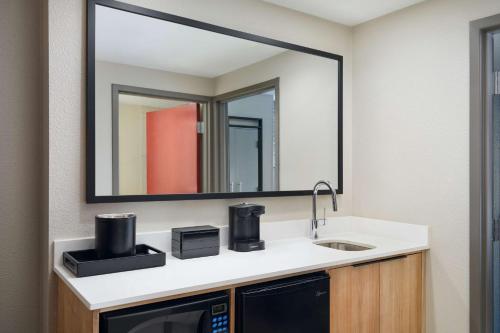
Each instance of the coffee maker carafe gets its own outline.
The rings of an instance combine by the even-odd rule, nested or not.
[[[240,252],[246,252],[266,249],[265,248],[265,241],[260,239],[260,216],[265,213],[265,207],[261,205],[244,203],[239,205],[229,206],[229,249]]]

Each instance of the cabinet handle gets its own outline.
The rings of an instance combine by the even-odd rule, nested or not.
[[[351,265],[354,267],[359,267],[371,264],[378,263],[395,260],[403,259],[407,258],[408,255],[399,255],[401,256],[392,257],[384,259],[372,261],[357,264]]]

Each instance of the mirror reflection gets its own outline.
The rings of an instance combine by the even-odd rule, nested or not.
[[[102,6],[96,5],[95,73],[95,187],[97,196],[118,195],[144,195],[307,190],[319,179],[329,179],[336,183],[338,171],[338,64],[335,60],[250,41]]]

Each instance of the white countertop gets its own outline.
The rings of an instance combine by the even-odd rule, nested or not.
[[[90,310],[94,310],[157,298],[257,280],[319,269],[335,267],[425,250],[429,248],[429,230],[427,226],[416,225],[354,217],[329,218],[327,226],[319,228],[320,240],[342,240],[376,247],[365,251],[352,252],[336,250],[316,245],[307,236],[310,222],[304,220],[268,223],[262,223],[261,228],[262,239],[266,240],[266,250],[244,253],[227,250],[227,245],[221,247],[220,255],[186,260],[180,260],[167,253],[166,265],[162,267],[88,277],[77,278],[63,266],[61,257],[63,251],[91,248],[94,242],[91,238],[72,240],[59,240],[54,242],[54,271],[70,288]],[[145,243],[169,252],[171,233],[167,231],[162,232],[137,234],[138,243]],[[227,227],[221,227],[221,244],[227,243]]]

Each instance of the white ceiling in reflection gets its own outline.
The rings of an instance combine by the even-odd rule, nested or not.
[[[338,23],[350,26],[354,26],[391,13],[416,4],[423,2],[428,0],[260,0],[270,3],[312,15],[319,17]]]
[[[280,48],[228,36],[135,14],[97,5],[96,10],[96,60],[161,70],[209,78],[213,78],[238,69],[261,61],[286,51]]]

